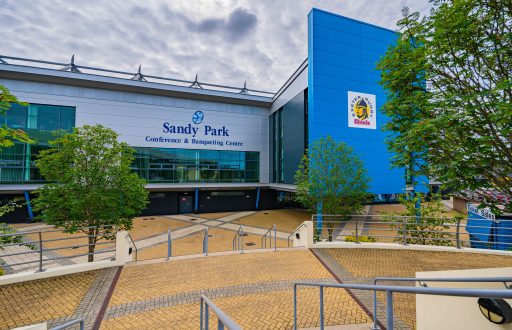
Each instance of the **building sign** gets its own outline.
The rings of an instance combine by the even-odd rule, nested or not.
[[[480,209],[476,206],[472,204],[468,204],[467,207],[467,208],[468,213],[475,215],[482,218],[495,221],[496,219],[495,215],[487,208],[484,208]]]
[[[191,121],[187,123],[183,123],[172,121],[165,121],[161,123],[159,135],[149,135],[145,136],[145,141],[148,142],[163,144],[178,144],[185,148],[187,147],[202,146],[238,147],[243,147],[244,143],[231,136],[230,130],[226,125],[218,126],[211,124],[203,124],[205,114],[201,111],[195,111],[191,117]]]
[[[368,129],[376,129],[376,96],[372,94],[368,94],[350,91],[348,91],[348,127]]]

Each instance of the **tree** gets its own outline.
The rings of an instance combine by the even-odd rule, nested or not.
[[[50,142],[52,148],[42,151],[36,164],[43,176],[49,183],[36,190],[36,197],[34,201],[34,209],[41,212],[38,218],[49,224],[65,228],[66,232],[72,233],[82,231],[88,235],[89,251],[88,260],[93,262],[96,243],[100,238],[112,239],[117,229],[130,229],[134,218],[146,207],[148,194],[144,186],[145,181],[130,169],[134,156],[134,150],[126,144],[118,141],[118,134],[112,130],[101,125],[91,126],[85,125]]]
[[[412,244],[442,246],[452,246],[455,234],[453,224],[462,217],[460,215],[450,216],[443,203],[440,194],[436,193],[432,193],[427,196],[426,194],[418,193],[414,196],[400,195],[399,198],[400,203],[405,206],[405,211],[398,216],[385,217],[388,220],[394,222],[403,222],[403,224],[396,224],[392,225],[397,229],[397,234],[395,241],[402,244]]]
[[[0,148],[6,147],[10,147],[14,145],[14,141],[25,143],[33,143],[34,141],[29,137],[27,133],[22,130],[10,128],[5,124],[0,127]],[[4,116],[13,104],[19,104],[17,105],[27,106],[27,103],[19,101],[16,96],[11,93],[6,87],[0,85],[0,115]]]
[[[456,191],[490,189],[510,197],[512,185],[512,104],[512,2],[487,0],[434,0],[430,15],[421,18],[417,13],[410,14],[406,11],[399,24],[402,35],[394,46],[390,48],[377,67],[383,72],[381,81],[388,94],[388,100],[383,109],[391,119],[386,128],[391,134],[389,146],[397,155],[393,161],[395,166],[404,166],[412,153],[420,155],[423,163],[413,169],[417,175],[423,174],[435,178]],[[491,207],[494,212],[512,211],[512,204],[508,203],[503,211],[498,208],[499,200],[484,195],[484,205]]]
[[[296,200],[316,213],[320,203],[322,208],[321,212],[331,215],[338,215],[333,220],[338,221],[348,220],[349,216],[361,212],[369,197],[367,190],[369,181],[366,170],[362,162],[345,143],[335,141],[331,136],[315,141],[303,157],[294,178],[297,186]],[[327,228],[329,235],[329,241],[332,241],[332,235],[334,228],[334,222],[327,222]]]

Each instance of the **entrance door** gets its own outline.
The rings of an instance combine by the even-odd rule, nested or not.
[[[179,213],[192,213],[193,211],[193,197],[190,195],[181,195],[179,198]]]

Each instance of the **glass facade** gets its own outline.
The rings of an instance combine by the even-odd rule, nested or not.
[[[212,150],[174,149],[136,147],[135,159],[133,168],[138,174],[149,182],[158,183],[210,182],[214,183],[227,182],[259,182],[259,152],[222,151]],[[12,128],[21,129],[27,132],[37,143],[33,144],[16,143],[13,147],[0,149],[0,183],[21,183],[40,182],[44,181],[35,165],[38,153],[42,150],[49,148],[49,141],[55,138],[54,131],[71,131],[75,124],[75,117],[76,109],[73,107],[33,104],[27,106],[13,105],[6,115],[0,117],[0,126],[6,125]]]
[[[278,183],[282,183],[284,180],[284,161],[283,134],[283,118],[282,120],[283,107],[274,112],[271,117],[272,127],[272,139],[273,161],[273,182]]]
[[[149,182],[160,183],[212,182],[210,183],[231,182],[259,182],[259,152],[222,151],[212,150],[174,149],[154,148],[148,148],[136,147],[136,158],[133,169],[142,177]]]
[[[54,131],[71,131],[75,124],[75,114],[76,110],[74,107],[34,104],[23,106],[17,104],[13,104],[7,113],[0,117],[0,126],[6,126],[16,129],[21,129],[27,132],[31,138],[35,140],[36,144],[31,144],[15,143],[14,146],[0,150],[0,182],[5,183],[39,182],[43,180],[38,170],[35,166],[35,161],[39,152],[49,147],[48,142],[55,138]]]

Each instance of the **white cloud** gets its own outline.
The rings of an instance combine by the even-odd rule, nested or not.
[[[321,0],[210,0],[182,1],[90,0],[86,1],[60,0],[35,1],[31,0],[0,0],[0,54],[63,62],[68,62],[71,54],[75,54],[77,64],[135,72],[141,63],[144,73],[192,80],[197,72],[201,81],[239,86],[246,80],[249,88],[276,91],[307,56],[307,15],[313,6],[349,17],[393,29],[404,5],[424,13],[428,10],[428,0],[375,0],[343,1]]]

